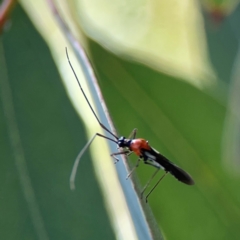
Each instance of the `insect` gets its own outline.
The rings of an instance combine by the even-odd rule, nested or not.
[[[79,87],[91,110],[96,119],[101,127],[109,133],[111,137],[106,136],[99,133],[97,133],[91,138],[80,152],[76,158],[70,178],[70,188],[74,190],[75,186],[74,183],[78,165],[81,158],[84,153],[91,144],[97,135],[98,136],[107,139],[117,144],[117,145],[120,150],[119,152],[113,153],[110,155],[116,160],[115,163],[118,161],[117,155],[124,155],[128,156],[132,153],[135,153],[138,157],[137,163],[130,172],[127,177],[127,179],[130,177],[134,170],[138,167],[141,160],[146,164],[150,165],[156,168],[156,170],[144,187],[141,193],[141,199],[143,196],[143,194],[149,185],[152,180],[161,168],[166,172],[157,182],[146,196],[146,203],[149,196],[163,178],[169,173],[173,175],[177,179],[183,183],[189,185],[193,185],[194,181],[190,175],[182,169],[174,164],[161,154],[149,145],[148,141],[142,138],[136,138],[137,129],[133,130],[128,138],[122,137],[124,136],[118,137],[113,133],[105,126],[101,123],[98,117],[92,107],[82,87],[68,56],[67,47],[66,49],[66,53],[69,64],[78,83]]]

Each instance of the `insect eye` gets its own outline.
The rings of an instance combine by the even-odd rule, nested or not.
[[[124,142],[123,141],[119,141],[118,144],[121,148],[122,147],[124,146]]]
[[[125,147],[125,138],[124,137],[120,137],[118,140],[118,146],[121,147]]]

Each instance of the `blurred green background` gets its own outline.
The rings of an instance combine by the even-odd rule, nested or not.
[[[213,81],[209,84],[196,85],[193,77],[185,78],[175,72],[168,75],[166,71],[155,70],[145,64],[134,61],[135,57],[127,58],[125,54],[115,54],[104,48],[103,44],[85,36],[87,49],[97,74],[100,86],[117,130],[120,134],[128,136],[133,128],[138,128],[138,136],[147,139],[151,145],[192,175],[196,183],[193,187],[189,187],[168,176],[153,193],[149,200],[149,204],[164,237],[171,240],[190,239],[219,239],[239,239],[240,230],[239,125],[238,92],[239,76],[238,72],[239,60],[238,56],[240,9],[237,5],[228,15],[216,5],[209,4],[207,9],[205,4],[199,10],[202,15],[208,60],[206,64],[214,73]],[[68,181],[73,162],[79,150],[87,141],[84,128],[70,103],[47,45],[35,28],[20,5],[16,5],[12,13],[10,22],[1,37],[0,58],[1,97],[0,114],[0,156],[1,161],[0,176],[0,239],[116,239],[116,234],[113,230],[104,200],[94,173],[90,156],[87,152],[80,168],[76,192],[72,193],[69,188]],[[143,186],[154,171],[152,167],[142,165],[135,172]],[[32,183],[25,190],[21,185],[24,181]],[[136,157],[132,156],[130,161],[135,162]],[[18,127],[19,135],[15,130],[14,126]],[[19,136],[21,144],[17,141]],[[29,196],[33,201],[28,201]]]

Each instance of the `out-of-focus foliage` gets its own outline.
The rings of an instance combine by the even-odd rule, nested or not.
[[[1,38],[0,56],[1,60],[0,73],[1,90],[0,119],[0,150],[1,154],[0,183],[0,213],[0,239],[63,239],[115,239],[103,202],[102,196],[95,178],[89,154],[85,154],[77,184],[78,188],[73,193],[69,187],[69,178],[73,162],[79,150],[87,141],[84,129],[67,97],[55,65],[50,54],[49,50],[19,5],[14,10],[11,20],[11,27],[5,32]],[[15,130],[12,126],[14,120],[17,125],[21,141],[12,147],[11,131],[17,139]],[[11,115],[13,106],[15,117]],[[10,96],[6,85],[10,88]]]
[[[203,20],[198,7],[198,2],[189,0],[184,1],[166,0],[160,1],[156,0],[148,1],[127,1],[117,0],[113,1],[109,0],[82,0],[71,2],[71,13],[78,24],[94,39],[111,51],[129,58],[134,59],[163,72],[176,76],[181,76],[184,81],[190,82],[197,87],[201,87],[213,84],[215,79],[208,62],[203,24]]]
[[[120,28],[113,29],[110,21],[106,27],[92,26],[85,18],[89,11],[94,11],[96,17],[95,22],[100,24],[108,19],[117,19],[125,32],[124,38],[134,35],[145,34],[149,23],[140,18],[140,23],[146,28],[144,33],[130,25],[127,18],[125,23],[121,22],[118,17],[124,12],[131,17],[139,9],[134,4],[128,7],[127,0],[124,6],[115,8],[119,16],[112,15],[106,4],[101,6],[107,10],[103,16],[100,8],[76,9],[80,15],[73,14],[73,22],[82,26],[93,37],[97,35],[96,39],[101,45],[85,37],[86,45],[98,75],[101,88],[116,126],[120,134],[128,136],[133,128],[138,127],[138,136],[148,139],[150,144],[192,175],[196,182],[195,186],[189,187],[178,182],[171,176],[165,178],[151,196],[149,202],[159,226],[167,239],[212,239],[238,239],[240,235],[239,224],[240,220],[239,163],[239,111],[237,107],[239,92],[239,58],[238,54],[240,30],[238,26],[240,21],[240,9],[236,4],[234,10],[220,22],[216,24],[201,4],[195,6],[193,15],[188,14],[185,21],[194,22],[194,33],[191,27],[188,34],[202,33],[201,38],[194,42],[194,48],[179,49],[181,40],[190,43],[187,33],[180,40],[166,33],[172,32],[169,25],[161,25],[158,21],[160,33],[154,40],[154,32],[151,36],[153,40],[146,38],[144,44],[149,46],[159,38],[162,42],[173,41],[175,49],[166,48],[165,56],[172,56],[176,53],[183,52],[191,56],[187,60],[196,61],[195,67],[201,62],[200,70],[206,69],[206,77],[216,75],[214,79],[206,79],[202,76],[203,81],[212,84],[193,84],[200,81],[192,73],[184,80],[182,72],[177,73],[173,63],[174,74],[167,74],[166,68],[155,70],[143,64],[147,62],[151,52],[140,56],[141,51],[130,59],[141,59],[142,64],[125,59],[131,54],[125,50],[133,46],[133,40],[129,46],[115,46],[115,53],[126,56],[124,59],[111,53],[103,47],[113,50],[111,41],[106,38],[106,30],[114,31],[115,39],[123,38],[123,33]],[[80,191],[73,195],[68,192],[67,182],[75,152],[87,141],[82,137],[84,131],[75,116],[62,88],[57,80],[58,76],[47,50],[34,32],[19,7],[14,12],[12,27],[2,37],[6,66],[11,87],[16,115],[30,176],[46,231],[50,238],[65,239],[112,239],[113,235],[88,158],[83,162],[80,172],[82,182],[78,182]],[[25,239],[35,239],[37,235],[30,217],[28,206],[21,189],[7,134],[8,121],[1,117],[1,147],[3,165],[1,169],[2,209],[0,234],[4,234],[5,239],[15,239],[16,234]],[[143,185],[153,173],[153,168],[141,164],[135,173]],[[176,15],[171,15],[169,8],[163,9],[159,12],[159,20],[163,14],[166,19],[176,25],[178,21],[173,21]],[[200,59],[194,54],[203,48],[204,53]],[[135,157],[131,155],[131,161],[135,162]],[[3,102],[0,108],[3,116]],[[183,66],[187,57],[183,56]],[[197,17],[200,21],[193,21]],[[178,56],[178,63],[182,59]],[[159,54],[159,49],[154,45]]]
[[[224,239],[228,236],[235,240],[239,234],[238,223],[240,214],[238,201],[239,196],[238,188],[239,182],[225,170],[221,162],[221,150],[222,132],[226,108],[214,98],[182,81],[154,71],[138,64],[129,64],[107,53],[97,45],[92,43],[91,48],[101,81],[103,91],[117,127],[121,130],[121,134],[127,135],[129,131],[135,127],[139,129],[138,136],[148,139],[151,145],[156,148],[182,167],[191,173],[197,184],[193,187],[189,187],[179,183],[170,176],[164,180],[150,198],[150,204],[161,228],[169,239]],[[147,166],[141,164],[137,171],[144,185],[154,170]],[[99,60],[104,57],[104,61]],[[111,68],[108,67],[111,62]]]
[[[239,0],[201,0],[202,6],[203,6],[205,11],[207,11],[212,20],[217,24],[220,24],[224,19],[226,17],[232,13],[235,10],[239,3]]]

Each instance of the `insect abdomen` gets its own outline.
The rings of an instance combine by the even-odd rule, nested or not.
[[[143,156],[148,157],[148,155],[151,155],[156,158],[152,160],[156,161],[166,172],[172,173],[171,174],[180,181],[188,185],[193,185],[194,183],[194,181],[190,175],[182,169],[174,164],[161,154],[151,148],[150,150],[146,150],[142,152]],[[157,164],[150,164],[154,166]]]

